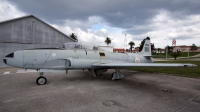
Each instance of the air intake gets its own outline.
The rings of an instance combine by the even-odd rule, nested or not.
[[[13,58],[14,57],[14,53],[11,53],[6,56],[4,57],[8,57]]]
[[[7,60],[5,59],[3,59],[4,63],[7,64]]]

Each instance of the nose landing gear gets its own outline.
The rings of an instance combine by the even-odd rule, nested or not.
[[[43,77],[44,72],[39,72],[40,76],[36,79],[36,83],[39,85],[43,85],[46,84],[47,80],[44,76]]]

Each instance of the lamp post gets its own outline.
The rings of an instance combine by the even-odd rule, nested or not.
[[[168,51],[168,44],[166,47],[166,59],[167,61]]]
[[[34,41],[35,44],[36,42],[35,43],[34,32],[34,20],[32,20],[31,33],[31,35],[32,39],[30,39]]]

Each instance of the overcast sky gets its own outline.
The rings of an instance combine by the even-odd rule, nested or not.
[[[137,47],[142,40],[148,36],[151,38],[152,43],[154,43],[156,48],[164,48],[167,44],[171,46],[172,44],[172,39],[176,39],[177,45],[192,45],[193,43],[200,47],[200,0],[0,0],[0,21],[2,21],[28,15],[33,15],[43,20],[56,28],[64,33],[68,35],[75,33],[78,37],[79,41],[93,44],[98,45],[106,45],[104,41],[106,37],[110,37],[112,40],[111,46],[120,47],[124,47],[124,39],[126,33],[127,42],[134,41]]]

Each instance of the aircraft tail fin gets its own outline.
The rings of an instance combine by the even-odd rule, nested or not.
[[[144,45],[141,52],[140,53],[141,55],[149,57],[152,56],[151,47],[151,42],[149,37],[148,36],[145,40]]]

